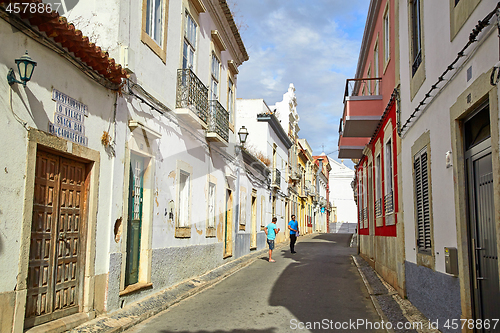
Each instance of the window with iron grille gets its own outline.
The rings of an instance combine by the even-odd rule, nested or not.
[[[382,193],[381,184],[382,180],[381,173],[381,156],[379,153],[376,157],[375,164],[375,192],[376,190],[375,213],[376,217],[380,217],[382,214],[382,199],[381,201]]]
[[[431,231],[431,217],[429,197],[430,197],[429,193],[430,187],[429,181],[428,158],[427,147],[425,147],[414,156],[414,175],[415,197],[415,208],[416,210],[415,215],[417,227],[417,244],[418,252],[427,254],[431,253],[432,246]]]
[[[385,154],[384,158],[385,172],[385,196],[384,200],[385,212],[386,214],[394,212],[393,203],[393,177],[392,154],[392,141],[390,138],[385,145]]]
[[[422,61],[422,36],[421,17],[420,4],[421,0],[413,0],[410,2],[411,18],[411,42],[412,47],[411,51],[412,71],[412,77],[416,73]]]

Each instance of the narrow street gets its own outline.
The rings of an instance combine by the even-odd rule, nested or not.
[[[255,262],[212,287],[186,300],[127,331],[131,333],[146,332],[279,332],[302,331],[377,332],[377,330],[366,330],[360,326],[357,330],[349,330],[345,323],[354,322],[361,319],[373,323],[380,320],[370,300],[356,267],[352,262],[351,255],[355,253],[355,248],[349,248],[350,234],[323,234],[301,237],[296,247],[297,254],[291,255],[288,246],[277,248],[273,256],[277,263],[268,263],[267,256],[260,256]],[[308,322],[312,326],[315,322],[321,322],[323,327],[316,325],[316,329],[307,329]],[[335,330],[335,324],[345,326],[342,328]]]

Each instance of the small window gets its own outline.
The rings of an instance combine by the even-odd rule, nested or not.
[[[383,20],[384,41],[384,63],[387,63],[390,57],[390,24],[389,13],[389,9],[388,7]]]
[[[189,203],[190,195],[189,191],[190,185],[190,175],[187,173],[181,171],[179,177],[179,194],[178,217],[178,227],[188,227],[189,225],[188,212],[189,214]]]
[[[421,29],[421,19],[420,4],[420,0],[413,0],[411,3],[411,29],[412,47],[411,51],[412,71],[412,76],[414,76],[418,69],[422,61],[422,51],[421,46],[422,42]]]
[[[469,120],[465,122],[464,126],[465,128],[465,146],[466,150],[467,150],[473,147],[491,136],[490,129],[489,105],[485,105],[482,109]]]
[[[378,78],[379,76],[379,51],[378,40],[377,42],[374,49],[374,78]],[[379,95],[379,84],[378,80],[373,80],[374,82],[374,93],[375,95]]]
[[[211,99],[214,100],[218,100],[219,98],[218,94],[220,74],[220,62],[215,53],[212,53],[211,70]]]
[[[392,140],[390,139],[386,142],[385,149],[384,163],[385,167],[385,190],[384,205],[386,214],[394,212],[393,197],[393,181],[392,146]]]
[[[161,47],[163,47],[163,12],[163,0],[147,0],[146,15],[146,33]]]
[[[216,222],[215,206],[216,198],[216,186],[215,184],[210,182],[209,184],[209,188],[208,209],[208,225],[206,225],[210,228],[215,228]]]
[[[379,153],[376,157],[375,164],[375,192],[376,190],[375,213],[376,217],[380,217],[382,214],[382,205],[381,198],[382,194],[381,185],[381,157]]]
[[[186,10],[185,17],[184,44],[183,47],[183,67],[184,69],[188,68],[193,69],[194,65],[194,59],[196,48],[196,42],[197,26],[194,20],[190,14]]]
[[[229,120],[230,124],[234,124],[234,85],[232,80],[230,78],[228,81],[228,106]]]

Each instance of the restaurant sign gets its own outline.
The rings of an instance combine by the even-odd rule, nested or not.
[[[85,135],[85,131],[84,120],[87,115],[88,117],[88,106],[55,89],[53,89],[52,98],[56,103],[56,109],[54,115],[54,122],[49,122],[49,132],[55,135],[84,146],[88,146],[88,139]]]

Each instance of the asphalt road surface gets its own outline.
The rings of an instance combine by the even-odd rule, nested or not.
[[[356,267],[352,262],[350,255],[355,253],[355,248],[349,248],[350,234],[318,234],[310,236],[299,237],[296,247],[297,254],[291,254],[288,247],[275,250],[273,256],[275,263],[269,263],[266,256],[259,257],[256,261],[217,284],[187,299],[127,331],[129,333],[145,332],[150,333],[189,332],[193,333],[212,332],[259,332],[266,333],[289,332],[386,332],[380,328],[381,321],[375,310]]]

